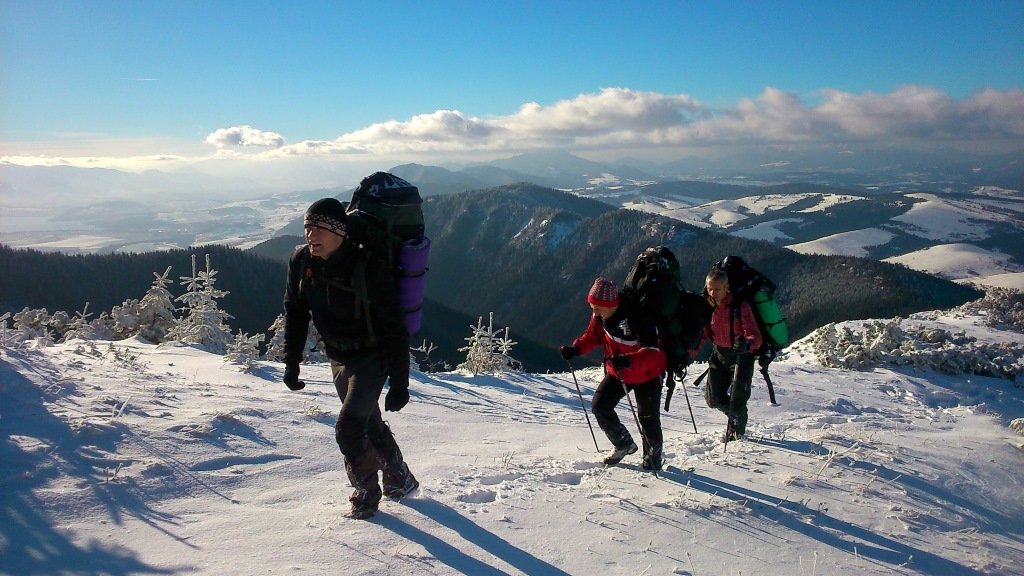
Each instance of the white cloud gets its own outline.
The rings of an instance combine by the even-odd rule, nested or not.
[[[830,89],[820,91],[821,103],[807,104],[796,95],[769,86],[755,99],[744,99],[731,108],[713,109],[688,95],[641,92],[624,88],[608,88],[545,106],[534,102],[526,103],[511,115],[480,118],[455,110],[441,110],[412,117],[405,121],[392,120],[344,134],[332,141],[304,141],[264,153],[270,156],[508,151],[553,147],[597,148],[794,143],[836,143],[895,140],[920,142],[1024,139],[1024,91],[987,90],[959,102],[938,89],[905,85],[888,94],[856,94]],[[220,129],[206,140],[219,143]]]
[[[215,145],[219,148],[232,147],[247,147],[252,146],[268,148],[279,148],[285,145],[285,139],[277,133],[258,130],[248,125],[225,128],[221,128],[208,135],[205,139],[206,143]]]

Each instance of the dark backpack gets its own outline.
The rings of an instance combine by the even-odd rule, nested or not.
[[[683,289],[680,282],[679,262],[670,249],[664,246],[646,248],[637,258],[634,265],[627,274],[623,287],[623,298],[632,300],[638,307],[641,313],[652,320],[657,326],[661,348],[666,355],[667,365],[671,372],[682,371],[690,362],[690,351],[700,344],[704,328],[710,320],[711,307],[703,296]]]
[[[733,305],[738,307],[741,302],[746,301],[750,304],[762,335],[763,343],[761,350],[751,351],[757,353],[770,352],[774,355],[788,343],[788,328],[774,297],[776,286],[769,278],[751,267],[741,257],[729,255],[715,264],[712,269],[725,271],[728,277],[730,290],[733,296]]]
[[[718,262],[712,268],[725,271],[728,276],[730,289],[733,295],[734,313],[738,314],[739,304],[743,301],[749,302],[761,332],[763,344],[759,350],[751,351],[757,354],[761,373],[766,381],[771,403],[777,405],[773,383],[768,372],[768,367],[788,341],[788,329],[784,318],[774,296],[776,288],[774,283],[764,275],[751,267],[741,257],[729,255]]]
[[[353,276],[353,286],[331,285],[354,293],[356,304],[355,317],[365,319],[368,331],[367,342],[375,344],[376,340],[371,319],[365,277],[366,264],[370,258],[379,258],[386,261],[394,276],[399,305],[403,311],[407,331],[411,335],[419,330],[422,319],[422,305],[425,289],[425,277],[431,242],[424,234],[424,220],[421,206],[423,201],[416,186],[398,177],[384,172],[376,172],[362,180],[353,193],[351,201],[346,204],[346,238],[361,249]],[[307,280],[311,270],[308,249],[303,252],[304,269],[302,283]]]
[[[385,259],[394,273],[399,303],[403,310],[407,329],[410,336],[419,330],[422,319],[422,306],[431,240],[424,235],[425,227],[422,209],[422,200],[417,187],[402,178],[386,172],[376,172],[363,179],[353,193],[351,201],[346,206],[348,237],[371,254]]]

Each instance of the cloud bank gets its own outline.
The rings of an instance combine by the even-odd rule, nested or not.
[[[262,147],[261,157],[287,157],[365,154],[495,152],[550,148],[590,149],[635,147],[640,148],[734,145],[897,143],[908,145],[941,143],[969,147],[982,143],[1001,142],[1024,147],[1024,90],[985,90],[960,101],[939,90],[921,86],[902,86],[887,94],[868,93],[856,94],[831,89],[821,90],[810,104],[794,94],[770,87],[755,98],[742,100],[731,108],[715,109],[687,95],[636,91],[625,88],[606,88],[597,93],[584,94],[546,106],[536,103],[523,104],[513,115],[480,118],[455,110],[439,110],[410,118],[377,123],[330,140],[306,140],[287,145],[281,135],[245,126],[220,129],[210,134],[205,141],[220,148]]]

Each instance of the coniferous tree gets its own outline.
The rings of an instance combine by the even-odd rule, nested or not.
[[[241,366],[241,370],[246,373],[251,372],[259,358],[259,344],[265,339],[265,335],[261,333],[251,336],[240,331],[235,336],[233,342],[228,345],[225,356],[225,360]]]
[[[95,330],[89,318],[92,314],[88,312],[89,303],[87,301],[82,310],[76,313],[75,318],[71,320],[68,328],[63,337],[65,341],[71,339],[76,338],[86,340],[95,339]]]
[[[176,299],[185,304],[187,314],[168,335],[168,339],[197,344],[212,353],[223,354],[233,339],[230,329],[225,323],[231,316],[219,308],[217,301],[228,293],[214,288],[217,271],[212,268],[209,254],[206,255],[206,269],[197,272],[194,253],[192,259],[192,277],[181,277],[181,284],[186,286],[187,292]]]
[[[154,343],[159,343],[163,342],[176,323],[173,296],[166,287],[170,283],[169,276],[172,267],[168,266],[162,275],[153,272],[155,278],[152,285],[139,303],[138,312],[139,334],[148,341]]]
[[[283,314],[279,314],[268,329],[271,335],[264,356],[264,360],[279,362],[283,361],[285,356],[284,345],[284,318]]]
[[[489,325],[483,326],[481,316],[476,326],[470,326],[474,333],[466,339],[469,345],[458,350],[467,352],[466,361],[458,366],[458,369],[466,370],[475,375],[483,373],[497,374],[509,370],[518,370],[521,364],[510,356],[511,349],[516,343],[508,338],[509,328],[505,328],[496,332],[493,327],[493,313],[489,313]]]

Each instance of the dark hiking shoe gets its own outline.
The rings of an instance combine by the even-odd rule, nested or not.
[[[374,495],[366,490],[356,490],[349,499],[351,503],[351,508],[349,512],[344,515],[348,518],[362,520],[372,517],[378,509],[380,498],[379,488]]]
[[[417,491],[420,485],[418,481],[410,471],[406,467],[406,473],[402,483],[391,486],[385,486],[383,492],[385,497],[393,501],[399,501],[403,498]]]
[[[616,465],[624,459],[628,455],[637,452],[638,446],[631,440],[628,444],[620,448],[616,448],[612,453],[612,454],[603,459],[604,464],[608,466]]]

